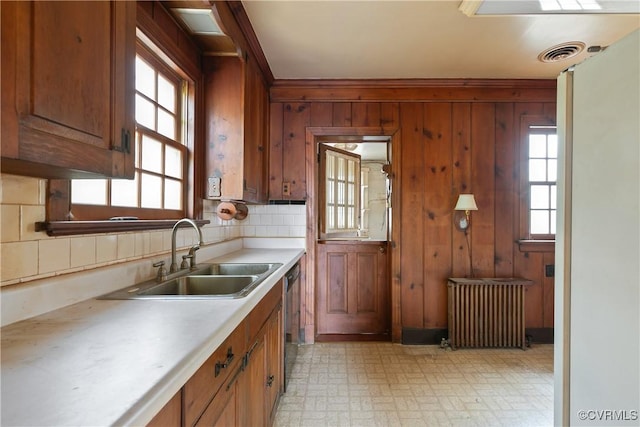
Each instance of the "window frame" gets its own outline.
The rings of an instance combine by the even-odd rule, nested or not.
[[[529,141],[530,129],[533,127],[541,127],[556,126],[555,118],[545,115],[522,115],[520,122],[520,155],[519,168],[520,182],[519,213],[519,238],[520,250],[525,251],[553,251],[555,243],[555,234],[532,234],[530,231],[530,187],[531,183],[529,180]]]
[[[186,216],[188,208],[189,167],[188,163],[193,144],[190,137],[192,133],[187,129],[185,116],[192,107],[188,95],[193,86],[193,82],[179,69],[170,67],[166,62],[159,59],[149,46],[143,43],[138,39],[136,46],[136,56],[140,56],[147,63],[177,86],[176,113],[179,123],[176,137],[176,141],[140,124],[136,123],[135,139],[134,143],[136,147],[135,153],[136,159],[135,173],[140,178],[142,162],[140,147],[140,141],[144,134],[161,142],[163,146],[168,146],[179,149],[183,154],[182,198],[181,203],[182,209],[147,208],[137,207],[115,206],[110,205],[111,191],[111,184],[107,186],[107,199],[110,203],[105,205],[75,204],[70,200],[70,210],[75,217],[84,220],[103,220],[114,217],[136,217],[153,220],[170,219],[179,219]],[[137,184],[138,197],[142,197],[140,180]],[[164,175],[146,171],[149,175],[164,177]]]
[[[336,148],[325,143],[319,144],[319,205],[319,239],[325,239],[351,237],[357,237],[361,227],[361,156],[354,153]],[[355,162],[354,171],[353,182],[349,181],[345,177],[344,206],[345,209],[353,209],[354,214],[352,219],[354,223],[353,227],[337,227],[330,228],[330,221],[328,221],[328,206],[326,186],[328,180],[327,173],[327,156],[344,159]],[[349,204],[348,190],[350,183],[353,185],[353,205]],[[337,185],[334,185],[336,200],[335,209],[339,207],[338,198],[339,191]],[[338,215],[337,209],[334,217],[337,221]],[[348,222],[348,218],[344,220]]]
[[[183,116],[185,132],[189,133],[184,140],[188,150],[185,162],[185,187],[183,209],[174,213],[173,218],[169,219],[160,217],[151,210],[146,211],[140,208],[135,208],[135,212],[128,211],[124,208],[119,216],[134,216],[146,219],[133,220],[109,221],[110,216],[105,215],[97,219],[83,219],[85,205],[74,205],[74,210],[71,210],[71,181],[67,179],[49,179],[47,183],[46,208],[46,221],[36,222],[35,231],[44,231],[50,236],[64,236],[84,234],[164,229],[171,228],[177,219],[184,217],[192,218],[201,226],[210,222],[202,219],[203,209],[202,199],[198,196],[203,190],[198,178],[203,173],[203,165],[196,161],[202,154],[203,147],[197,142],[203,135],[203,124],[197,125],[203,117],[203,101],[200,96],[203,81],[200,69],[192,64],[177,45],[165,44],[160,48],[158,42],[168,40],[157,31],[161,30],[146,18],[138,22],[136,28],[136,54],[140,44],[164,61],[190,83],[184,95],[189,99],[189,108]]]

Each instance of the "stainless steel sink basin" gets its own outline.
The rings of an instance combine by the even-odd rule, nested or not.
[[[191,295],[209,295],[237,297],[247,290],[259,277],[255,275],[232,276],[194,275],[189,275],[164,282],[139,293],[137,295],[182,295],[186,296]]]
[[[205,268],[196,270],[193,274],[202,275],[261,275],[274,271],[282,265],[278,263],[216,263],[212,264],[208,264]]]
[[[168,280],[158,283],[154,279],[101,296],[99,299],[225,299],[245,297],[272,273],[283,265],[278,263],[217,263],[213,264],[199,264],[192,270],[179,272],[170,276]]]

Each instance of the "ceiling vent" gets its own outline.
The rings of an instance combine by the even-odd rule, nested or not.
[[[207,35],[224,35],[217,22],[211,9],[200,9],[178,8],[171,8],[172,12],[181,19],[192,34]]]
[[[560,44],[547,49],[539,54],[538,58],[541,62],[550,63],[561,61],[575,56],[579,54],[585,48],[585,44],[581,42],[574,41]]]

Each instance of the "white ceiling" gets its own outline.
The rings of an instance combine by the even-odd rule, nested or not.
[[[640,15],[584,14],[497,16],[467,16],[459,10],[460,0],[420,1],[305,1],[243,0],[244,7],[276,79],[469,78],[556,78],[560,72],[592,55],[585,50],[575,57],[555,63],[542,63],[536,58],[542,51],[561,43],[579,41],[588,46],[607,46],[640,27]],[[639,0],[618,0],[626,2]]]

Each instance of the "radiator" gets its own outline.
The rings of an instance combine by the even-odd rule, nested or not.
[[[526,344],[525,333],[525,286],[532,284],[530,280],[518,278],[485,278],[481,279],[457,278],[449,278],[448,283],[448,323],[449,343],[453,349],[460,348],[491,347],[518,347],[524,349]]]

